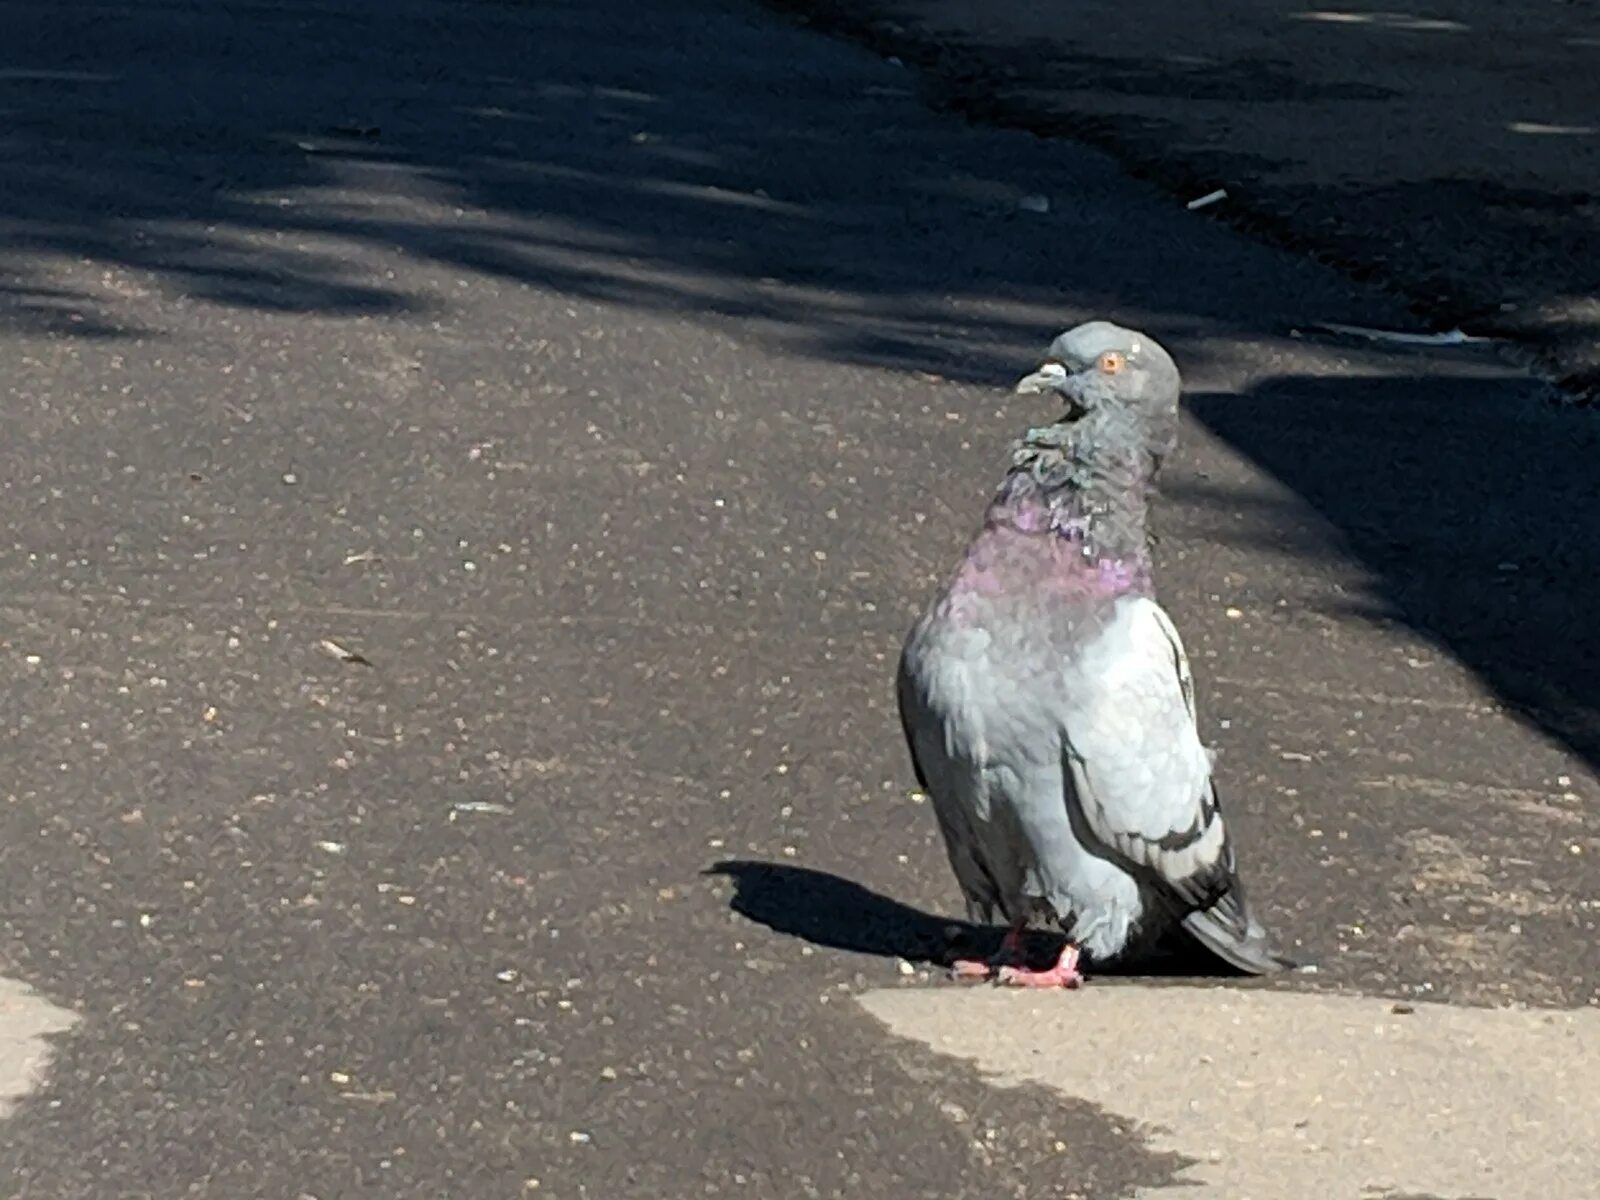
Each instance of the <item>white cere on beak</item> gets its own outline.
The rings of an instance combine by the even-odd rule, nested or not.
[[[1062,383],[1070,376],[1065,366],[1058,362],[1048,361],[1041,364],[1036,371],[1019,382],[1015,390],[1020,394],[1036,393],[1048,390]]]

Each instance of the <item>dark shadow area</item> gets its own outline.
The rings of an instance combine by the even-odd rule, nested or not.
[[[929,101],[981,124],[1094,144],[1183,201],[1225,187],[1229,198],[1206,214],[1273,244],[1309,254],[1358,280],[1382,283],[1406,300],[1420,319],[1442,330],[1461,324],[1504,338],[1534,358],[1578,400],[1600,396],[1600,150],[1591,65],[1586,12],[1567,4],[1539,23],[1486,1],[1453,7],[1449,18],[1372,11],[1324,12],[1296,6],[1118,6],[1102,0],[1053,9],[1021,2],[924,4],[917,0],[764,0],[814,26],[902,58],[921,72]]]
[[[810,868],[747,860],[728,860],[715,863],[703,874],[731,879],[735,889],[731,905],[735,912],[774,931],[821,947],[946,967],[969,947],[998,941],[998,936],[962,921],[940,917],[903,904],[839,876]]]
[[[165,333],[169,306],[195,299],[247,311],[355,317],[434,317],[447,310],[452,289],[484,278],[651,310],[729,316],[808,355],[988,380],[1008,374],[1054,330],[996,314],[970,322],[952,317],[951,299],[1054,301],[1057,269],[1004,225],[1021,220],[1014,196],[1041,187],[1036,165],[970,140],[971,157],[952,161],[948,128],[905,104],[904,93],[772,55],[773,38],[805,38],[733,5],[442,4],[429,1],[187,5],[159,0],[108,6],[0,0],[0,116],[7,169],[0,177],[0,329],[98,337]],[[396,252],[418,268],[397,276]],[[972,237],[975,221],[1002,237]]]
[[[753,922],[817,946],[880,957],[894,957],[947,970],[957,958],[986,958],[997,950],[1003,930],[937,916],[903,904],[839,876],[815,869],[748,860],[728,860],[713,864],[703,874],[731,879],[735,887],[731,908]],[[1091,973],[1130,978],[1185,977],[1233,977],[1238,973],[1187,942],[1165,948],[1143,960],[1113,967],[1093,966]],[[1049,965],[1058,955],[1064,939],[1048,931],[1033,930],[1027,937],[1027,960],[1034,966]]]
[[[1510,707],[1600,766],[1600,640],[1592,615],[1600,557],[1600,431],[1581,416],[1543,411],[1508,399],[1503,383],[1399,375],[1367,379],[1282,377],[1240,395],[1205,394],[1189,397],[1190,409],[1214,431],[1292,488],[1342,534],[1348,551],[1373,574],[1366,617],[1416,628],[1477,673]],[[1238,510],[1236,497],[1185,495],[1182,499]]]

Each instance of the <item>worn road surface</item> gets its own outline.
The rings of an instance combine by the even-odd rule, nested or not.
[[[982,1197],[1277,1196],[1263,1180],[1314,1168],[1324,1196],[1559,1197],[1596,1172],[1600,671],[1590,583],[1600,569],[1593,421],[1539,406],[1540,386],[1475,349],[1399,354],[1315,335],[1316,322],[1401,322],[1395,303],[1192,214],[1091,151],[968,126],[922,107],[904,70],[729,0],[551,3],[322,2],[87,4],[0,0],[0,404],[0,646],[10,681],[0,702],[0,959],[4,1093],[44,1076],[4,1120],[0,1194],[32,1200],[201,1197]],[[1201,676],[1202,710],[1263,916],[1320,971],[1265,986],[1106,979],[1075,995],[1013,997],[943,984],[944,924],[958,903],[926,806],[915,802],[891,698],[892,660],[917,607],[960,549],[1016,431],[1044,415],[1007,391],[1058,328],[1095,314],[1139,324],[1167,342],[1189,376],[1188,421],[1159,514],[1161,586]],[[1525,1130],[1522,1156],[1453,1152],[1487,1127]],[[1482,1080],[1519,1101],[1485,1114]]]
[[[1327,7],[1280,0],[1162,1],[1134,4],[1102,0],[767,0],[823,27],[845,32],[917,66],[928,99],[978,120],[1096,144],[1187,202],[1224,187],[1229,197],[1206,215],[1385,285],[1413,305],[1416,324],[1493,336],[1581,399],[1600,400],[1600,86],[1600,3],[1595,0],[1461,0],[1414,9],[1368,0]]]

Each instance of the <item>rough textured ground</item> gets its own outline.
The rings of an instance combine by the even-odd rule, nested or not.
[[[1186,201],[1225,187],[1228,199],[1207,215],[1387,286],[1407,299],[1425,327],[1495,336],[1583,398],[1600,395],[1600,103],[1593,80],[1600,25],[1595,0],[1546,0],[1506,5],[1483,0],[1403,11],[1368,2],[1329,8],[1266,0],[1132,5],[1105,0],[1042,4],[1021,0],[771,0],[778,6],[913,63],[931,100],[983,122],[1092,142]]]
[[[1600,1098],[1593,1065],[1600,1060],[1600,1012],[1470,1008],[1245,988],[1101,987],[1071,1005],[994,992],[952,1000],[924,990],[870,992],[862,1001],[891,1031],[977,1063],[989,1077],[1013,1085],[1039,1084],[1141,1122],[1156,1147],[1185,1159],[1183,1195],[1200,1200],[1263,1200],[1283,1196],[1443,1196],[1530,1200],[1585,1193],[1600,1167],[1592,1105]],[[951,1100],[950,1119],[969,1124],[972,1115]],[[1168,1191],[1157,1185],[1138,1194],[1153,1197]]]
[[[887,986],[933,989],[955,891],[901,749],[889,679],[904,628],[967,534],[1012,434],[1041,415],[1007,391],[1058,327],[1097,314],[1139,323],[1167,341],[1190,376],[1189,418],[1160,516],[1162,589],[1194,657],[1247,872],[1274,927],[1324,969],[1297,990],[1561,1010],[1595,1003],[1600,672],[1592,619],[1595,430],[1582,416],[1541,410],[1531,381],[1478,352],[1392,353],[1285,331],[1404,319],[1389,300],[1193,215],[1097,154],[931,114],[881,59],[716,0],[600,4],[324,3],[81,5],[3,1],[0,358],[0,645],[9,679],[0,701],[0,966],[79,1018],[54,1040],[50,1074],[5,1124],[0,1192],[15,1197],[282,1197],[1125,1196],[1182,1182],[1185,1154],[1054,1075],[1019,1089],[879,1023],[852,998]],[[992,1000],[941,989],[936,1002],[982,1021]],[[997,1046],[1028,1030],[984,1021]]]

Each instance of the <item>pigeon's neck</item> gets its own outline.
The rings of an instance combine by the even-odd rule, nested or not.
[[[1024,534],[1056,537],[1081,547],[1085,559],[1104,564],[1120,564],[1134,580],[1148,580],[1150,564],[1146,523],[1154,461],[1135,431],[1116,422],[1087,419],[1031,429],[1014,445],[1011,468],[990,509],[989,523],[1009,526]]]

